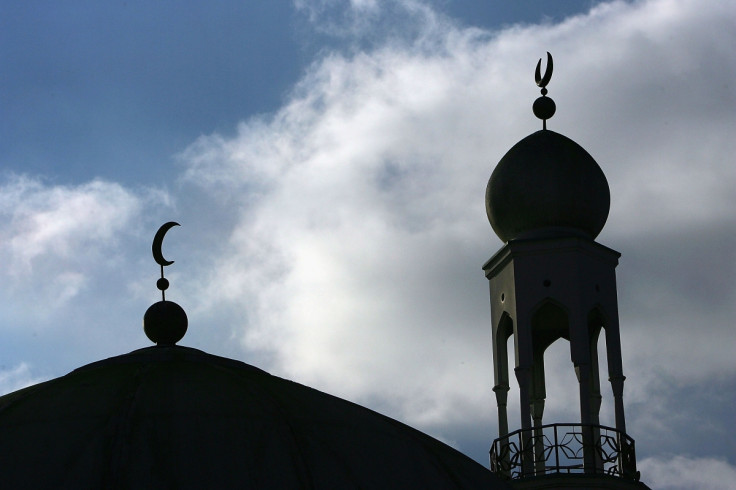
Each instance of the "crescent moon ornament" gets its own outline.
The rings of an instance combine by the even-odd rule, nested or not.
[[[165,259],[162,252],[162,245],[165,235],[170,228],[181,225],[175,222],[167,222],[160,227],[153,238],[152,251],[154,259],[160,266],[161,276],[156,283],[157,288],[161,291],[161,300],[148,308],[143,317],[143,328],[147,337],[160,346],[173,346],[183,337],[187,330],[188,322],[186,314],[178,304],[166,300],[165,292],[169,286],[169,282],[164,276],[164,267],[175,263]]]
[[[535,76],[535,80],[538,87],[545,88],[551,79],[553,68],[553,60],[551,54],[547,51],[547,63],[544,76],[541,76],[541,65],[542,59],[540,58],[536,67]]]
[[[162,278],[163,276],[163,267],[173,264],[175,261],[167,261],[164,257],[162,251],[162,245],[165,234],[167,233],[169,229],[175,226],[180,226],[179,223],[173,222],[167,222],[159,228],[153,239],[152,248],[153,259],[160,265],[162,266]]]

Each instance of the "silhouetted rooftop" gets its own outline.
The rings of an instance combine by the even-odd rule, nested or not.
[[[452,448],[408,426],[360,406],[288,380],[279,378],[244,363],[180,346],[146,348],[81,367],[68,375],[0,397],[0,480],[5,488],[270,488],[423,488],[510,488],[487,469]]]

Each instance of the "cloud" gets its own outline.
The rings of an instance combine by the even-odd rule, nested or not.
[[[733,483],[736,479],[736,467],[725,460],[713,458],[694,458],[678,455],[668,458],[647,458],[641,461],[638,466],[641,471],[647,478],[646,482],[650,487],[665,490],[727,490],[733,488]]]
[[[395,44],[411,45],[415,48],[421,45],[428,50],[442,46],[442,41],[438,39],[454,29],[455,21],[434,8],[431,3],[421,0],[295,0],[294,5],[297,11],[305,15],[313,29],[317,32],[326,36],[330,45],[335,49],[358,52],[370,47],[384,46],[387,40]]]
[[[452,411],[449,397],[440,404],[433,390],[456,391],[444,365],[469,356],[461,351],[466,339],[457,334],[471,324],[461,309],[448,315],[447,306],[461,290],[446,298],[434,286],[437,259],[444,263],[447,250],[471,250],[472,225],[465,211],[464,181],[456,179],[447,161],[462,155],[431,141],[448,129],[447,122],[435,120],[436,104],[452,109],[443,62],[406,59],[405,54],[386,50],[374,58],[363,56],[352,60],[336,57],[325,60],[298,89],[304,94],[275,116],[265,132],[261,122],[242,125],[237,139],[223,143],[218,136],[202,140],[183,155],[192,161],[188,176],[193,181],[216,188],[224,200],[244,192],[243,220],[232,236],[227,261],[218,266],[215,298],[229,295],[254,299],[248,310],[253,319],[245,339],[250,347],[279,351],[280,369],[287,374],[354,398],[377,396],[377,388],[410,406],[414,416],[436,420]],[[396,366],[378,360],[390,358],[414,368],[428,350],[450,356],[427,369],[414,393],[403,385],[385,386]],[[463,268],[440,263],[448,281],[458,281],[466,290]],[[483,257],[474,251],[478,261],[469,271],[477,272]],[[476,384],[482,384],[482,369],[476,370]],[[437,336],[438,320],[446,331]],[[417,345],[416,339],[425,336],[425,345]],[[474,296],[483,304],[483,293]]]
[[[555,57],[556,70],[549,90],[559,110],[548,126],[577,140],[596,157],[611,181],[613,205],[601,242],[623,250],[621,281],[623,334],[632,391],[640,394],[645,383],[635,378],[654,363],[700,381],[716,371],[736,372],[732,341],[705,342],[709,334],[725,336],[734,312],[732,276],[734,185],[733,90],[729,82],[736,67],[726,48],[734,44],[734,14],[723,4],[703,4],[690,0],[607,3],[558,24],[512,27],[495,33],[427,22],[414,44],[392,39],[367,50],[327,54],[313,65],[285,106],[273,115],[244,121],[233,138],[216,135],[201,138],[182,154],[186,182],[214,196],[235,225],[201,297],[202,305],[229,304],[229,311],[242,310],[235,330],[247,349],[269,353],[272,371],[381,409],[408,422],[440,432],[492,418],[490,339],[486,287],[479,267],[500,246],[483,216],[483,189],[495,163],[518,140],[540,127],[529,111],[536,94],[531,74],[535,60],[548,49]],[[688,301],[706,285],[721,296],[716,309]],[[700,350],[698,363],[680,362],[694,348]],[[353,5],[355,11],[380,8],[372,5]],[[687,277],[708,279],[688,285]]]
[[[44,380],[31,374],[29,365],[25,363],[21,363],[12,368],[0,370],[0,396],[1,396],[38,383]]]
[[[79,252],[81,241],[100,242],[109,240],[141,208],[137,199],[117,184],[95,181],[75,187],[57,186],[46,186],[39,181],[24,177],[14,177],[0,189],[4,214],[9,215],[5,232],[10,238],[11,263],[23,273],[31,272],[33,263],[49,256],[58,261],[67,260]]]
[[[38,177],[6,174],[0,180],[0,326],[4,345],[3,362],[16,368],[4,374],[5,380],[0,388],[11,390],[38,380],[67,372],[81,364],[139,347],[146,340],[139,323],[145,308],[158,298],[155,282],[159,271],[150,256],[150,241],[156,229],[163,221],[162,214],[171,214],[175,201],[167,190],[140,186],[133,188],[100,179],[74,184],[57,184]],[[28,359],[33,359],[36,375],[28,375]]]
[[[56,311],[78,296],[83,290],[100,279],[100,274],[120,266],[125,262],[120,244],[137,231],[136,222],[140,222],[141,213],[147,205],[166,202],[165,193],[153,190],[131,191],[116,183],[98,180],[76,185],[55,185],[33,177],[18,175],[7,175],[0,184],[0,257],[3,263],[3,289],[7,298],[12,299],[2,307],[21,316],[24,310],[28,316],[42,315]]]

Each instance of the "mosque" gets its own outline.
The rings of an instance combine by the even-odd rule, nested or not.
[[[177,344],[188,330],[185,310],[165,297],[164,267],[171,264],[161,254],[161,242],[173,221],[162,226],[153,241],[153,255],[162,272],[157,286],[163,297],[144,314],[144,332],[155,345],[83,366],[66,375],[0,397],[0,480],[3,488],[22,489],[540,489],[647,489],[636,472],[635,441],[626,433],[615,271],[620,254],[594,241],[606,222],[610,203],[609,185],[600,167],[584,149],[568,138],[545,128],[556,107],[546,90],[552,74],[552,58],[548,55],[544,77],[537,63],[536,81],[543,94],[533,104],[534,114],[543,121],[543,129],[527,136],[509,150],[494,169],[486,190],[486,210],[493,230],[506,244],[482,267],[489,281],[495,394],[497,403],[499,435],[490,445],[490,462],[487,468],[441,442],[406,425],[361,406],[269,374],[256,367]],[[571,362],[578,381],[580,421],[551,422],[544,419],[545,387],[544,354],[547,347],[560,338],[569,341]],[[597,346],[603,332],[615,414],[615,428],[599,425],[601,394]],[[521,423],[519,430],[509,431],[507,400],[510,389],[507,343],[513,336],[515,375],[519,392]]]

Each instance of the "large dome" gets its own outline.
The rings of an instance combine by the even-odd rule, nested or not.
[[[403,424],[365,408],[293,382],[278,378],[247,364],[179,346],[146,348],[85,366],[65,376],[0,397],[0,480],[6,488],[101,488],[112,489],[175,488],[257,488],[272,489],[313,488],[394,488],[398,489],[509,488],[484,467],[446,445]]]
[[[493,171],[486,190],[486,209],[490,223],[498,236],[505,242],[513,239],[549,236],[580,235],[593,239],[599,234],[606,222],[610,205],[610,192],[604,173],[587,151],[567,137],[549,130],[540,130],[521,140],[506,153]]]

